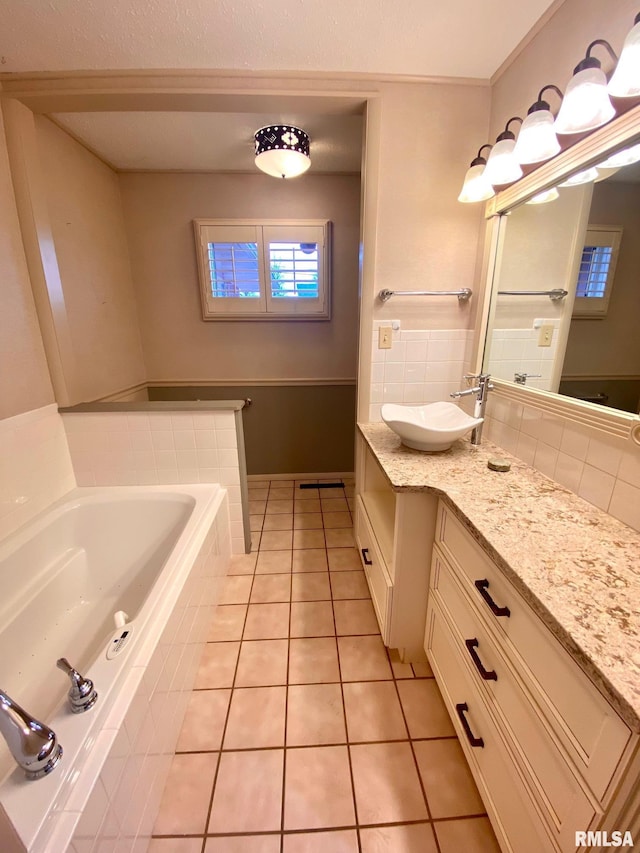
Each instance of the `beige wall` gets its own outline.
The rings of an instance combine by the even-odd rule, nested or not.
[[[38,148],[44,178],[47,207],[63,292],[67,327],[75,360],[76,382],[70,393],[72,403],[100,398],[145,381],[145,373],[118,180],[116,173],[46,118],[37,116],[36,121]]]
[[[53,403],[53,392],[36,314],[22,242],[9,166],[2,114],[0,112],[0,291],[2,298],[2,314],[0,340],[0,418],[6,418]]]
[[[188,174],[135,173],[120,175],[126,223],[148,378],[152,381],[198,381],[229,380],[241,382],[264,379],[354,378],[356,369],[359,206],[360,181],[358,176],[307,175],[292,181],[279,181],[262,174]],[[223,321],[203,322],[201,313],[192,220],[196,218],[251,218],[325,218],[333,221],[333,253],[332,318],[330,322],[273,321],[269,322]]]

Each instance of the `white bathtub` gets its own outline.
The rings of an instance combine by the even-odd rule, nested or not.
[[[62,762],[47,778],[29,782],[16,767],[2,740],[0,747],[0,804],[0,849],[55,853],[67,850],[92,850],[102,838],[124,850],[145,849],[164,780],[204,642],[209,618],[231,552],[227,493],[217,485],[194,486],[86,488],[75,490],[0,546],[0,686],[21,706],[55,730],[64,751]],[[67,678],[54,664],[61,655],[94,681],[99,697],[96,707],[85,714],[73,715],[66,709]],[[125,611],[130,619],[124,629],[114,627],[114,612]]]

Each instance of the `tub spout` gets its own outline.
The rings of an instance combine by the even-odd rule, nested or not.
[[[76,714],[90,710],[96,703],[98,695],[91,680],[85,678],[76,670],[70,665],[66,658],[60,658],[57,662],[57,667],[63,671],[69,676],[71,683],[68,696],[71,711]]]
[[[61,758],[63,751],[54,732],[45,725],[32,717],[11,699],[4,691],[0,690],[0,732],[4,737],[16,762],[25,772],[28,779],[38,779],[51,772]]]

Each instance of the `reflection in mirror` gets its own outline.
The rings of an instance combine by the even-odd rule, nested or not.
[[[523,204],[501,217],[498,256],[495,268],[489,326],[483,364],[484,370],[501,379],[634,413],[640,412],[640,242],[640,162],[617,169],[602,169],[597,181],[559,188],[558,198],[543,204]]]

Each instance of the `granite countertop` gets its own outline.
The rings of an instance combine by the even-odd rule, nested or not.
[[[406,447],[384,423],[357,425],[396,492],[428,491],[439,495],[509,579],[631,728],[640,734],[640,534],[489,442],[473,448],[467,440],[456,441],[449,451],[429,455]],[[512,469],[504,474],[487,469],[487,460],[494,455],[510,460]]]

